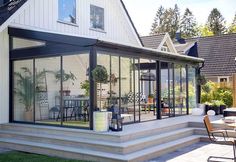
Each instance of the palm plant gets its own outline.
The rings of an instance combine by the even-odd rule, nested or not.
[[[40,91],[45,87],[40,86],[41,83],[42,85],[42,80],[45,76],[45,75],[48,71],[43,70],[35,75],[35,79],[34,81],[34,76],[30,69],[26,67],[22,67],[19,72],[15,72],[14,74],[16,81],[16,85],[17,85],[14,89],[14,93],[18,96],[19,102],[25,106],[25,112],[33,111],[32,110],[33,101],[34,97],[34,88],[36,91]]]

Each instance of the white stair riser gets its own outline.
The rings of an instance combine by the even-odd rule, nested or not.
[[[105,157],[101,157],[90,155],[81,154],[77,153],[69,152],[65,150],[65,151],[58,150],[45,148],[40,147],[28,146],[29,145],[15,144],[14,142],[14,144],[2,142],[0,140],[0,145],[5,148],[8,149],[19,151],[27,152],[32,153],[40,154],[45,155],[59,157],[69,159],[76,159],[89,161],[104,162],[122,162],[124,161],[114,159],[110,159]],[[62,145],[61,147],[63,147]]]
[[[158,136],[154,138],[154,137],[147,141],[141,141],[132,145],[130,145],[126,147],[111,146],[96,144],[96,141],[92,141],[95,143],[88,143],[81,141],[73,141],[65,139],[58,139],[50,137],[34,136],[25,134],[25,135],[10,133],[6,133],[0,132],[0,137],[3,138],[12,138],[16,139],[25,140],[33,142],[38,142],[42,143],[55,144],[62,146],[66,146],[83,148],[92,150],[96,150],[120,154],[125,154],[130,153],[147,148],[155,145],[159,145],[170,141],[177,140],[181,138],[193,135],[194,130],[187,130],[185,131],[177,133],[179,134],[174,134],[167,136],[161,137],[161,138]]]
[[[152,129],[145,131],[140,132],[130,135],[124,135],[120,136],[114,135],[101,134],[88,132],[88,133],[76,131],[70,131],[70,129],[66,130],[65,129],[61,130],[46,128],[38,128],[34,126],[31,127],[31,125],[27,126],[23,125],[25,126],[11,124],[7,125],[2,125],[1,124],[0,129],[5,130],[34,133],[41,134],[49,134],[63,136],[79,137],[89,139],[106,141],[119,142],[124,142],[140,138],[154,135],[163,133],[188,127],[188,123],[182,123],[180,124],[172,125],[168,127]]]

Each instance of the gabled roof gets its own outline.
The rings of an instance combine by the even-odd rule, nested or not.
[[[178,53],[177,52],[171,39],[169,34],[167,33],[163,34],[149,36],[145,36],[141,37],[141,39],[143,43],[144,47],[156,49],[161,50],[161,49],[163,46],[167,46],[167,47],[170,51],[170,52],[174,53]]]
[[[132,26],[132,28],[133,28],[136,35],[138,39],[140,44],[143,46],[144,46],[142,42],[139,34],[132,20],[126,7],[123,1],[124,0],[120,0],[120,1],[125,12]]]
[[[7,3],[2,6],[0,6],[0,26],[5,22],[24,4],[27,0],[11,0],[11,1]]]
[[[236,33],[234,34],[229,34],[217,36],[202,37],[196,38],[187,39],[186,42],[186,46],[187,46],[193,42],[197,42],[198,56],[201,58],[205,59],[205,65],[203,69],[201,71],[204,75],[209,76],[230,76],[233,74],[231,73],[236,73],[236,60],[235,62],[236,54]]]
[[[157,49],[159,47],[165,36],[165,34],[161,34],[159,35],[145,36],[141,37],[142,42],[145,47],[150,48]]]

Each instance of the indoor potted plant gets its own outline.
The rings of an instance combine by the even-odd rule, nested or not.
[[[44,87],[40,86],[41,83],[43,78],[46,74],[48,71],[43,70],[35,75],[35,81],[34,79],[34,75],[29,68],[25,67],[21,67],[19,72],[15,72],[14,75],[16,79],[16,85],[14,89],[14,92],[18,98],[17,98],[19,102],[20,103],[24,105],[24,111],[25,109],[23,116],[24,120],[29,122],[32,121],[33,121],[33,101],[35,96],[34,93],[35,92],[36,94],[44,89]]]
[[[100,108],[99,106],[100,110],[102,108],[101,104],[102,90],[102,85],[103,83],[107,83],[108,79],[108,73],[105,67],[100,65],[97,65],[95,69],[92,71],[92,75],[93,79],[95,82],[96,83],[98,83],[100,88],[100,106],[99,104]]]
[[[154,99],[154,95],[153,94],[149,94],[148,97],[148,103],[153,103]]]
[[[66,89],[63,89],[63,96],[70,96],[70,92],[71,92],[69,89],[69,85],[71,82],[73,86],[74,84],[73,80],[74,81],[77,79],[75,75],[70,71],[69,73],[66,73],[63,69],[62,72],[60,71],[55,72],[56,83],[57,82],[59,82],[62,78],[62,82],[65,83],[67,83]]]
[[[85,90],[85,96],[88,97],[89,96],[90,84],[89,80],[85,80],[85,81],[80,83],[80,88]]]
[[[94,131],[100,132],[107,131],[109,130],[109,119],[108,121],[109,113],[107,112],[99,111],[95,111],[94,113],[93,111],[94,121],[93,123]],[[93,71],[92,70],[92,75],[94,82],[99,84],[100,88],[100,105],[99,107],[101,111],[102,109],[101,99],[102,95],[102,85],[103,83],[107,83],[108,79],[108,75],[107,71],[105,67],[100,65],[97,65]]]

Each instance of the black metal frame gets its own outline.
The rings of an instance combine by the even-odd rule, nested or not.
[[[140,63],[140,57],[146,59],[151,59],[156,61],[156,76],[158,76],[156,82],[157,93],[156,94],[157,101],[156,102],[156,119],[161,119],[161,62],[168,62],[168,78],[170,79],[170,75],[173,75],[173,95],[173,104],[175,107],[175,92],[174,88],[175,70],[174,66],[172,67],[173,71],[173,74],[170,74],[170,64],[174,65],[174,63],[181,63],[185,65],[188,72],[188,68],[187,64],[197,64],[197,61],[195,60],[189,62],[188,58],[181,60],[179,56],[175,56],[178,58],[172,58],[172,60],[170,56],[163,57],[163,55],[157,55],[157,53],[153,51],[146,51],[144,50],[117,44],[103,42],[95,39],[82,38],[57,34],[25,30],[23,29],[9,28],[10,41],[9,39],[10,47],[10,99],[9,103],[10,107],[10,122],[18,122],[14,120],[14,114],[12,100],[14,96],[13,93],[13,71],[14,67],[13,63],[15,60],[30,59],[42,58],[47,57],[60,56],[61,71],[63,68],[63,56],[75,54],[77,52],[88,51],[89,55],[89,59],[90,95],[90,117],[89,115],[90,121],[89,128],[93,130],[93,114],[94,110],[97,106],[96,83],[91,79],[92,73],[92,69],[96,68],[97,62],[97,51],[106,51],[111,53],[115,53],[118,58],[119,56],[119,66],[121,63],[120,58],[123,56],[127,58],[131,58],[134,63],[136,59]],[[13,50],[13,37],[17,37],[27,39],[37,40],[46,42],[46,46],[33,48],[21,49]],[[134,111],[134,122],[141,122],[141,117],[140,112],[141,110],[139,101],[139,120],[136,121],[136,111]],[[61,99],[63,96],[62,92],[63,86],[61,82]],[[121,67],[119,67],[119,76],[121,76]],[[119,79],[119,90],[121,89],[121,82]],[[188,79],[186,75],[186,84],[188,85]],[[139,65],[139,78],[140,80],[140,64]],[[139,91],[140,93],[140,83],[138,83]],[[186,103],[188,103],[188,97],[186,97]],[[173,114],[175,117],[175,108]],[[63,104],[61,100],[61,108]],[[187,107],[187,115],[189,112]],[[122,94],[119,91],[119,96]],[[134,72],[134,78],[136,77]],[[186,92],[188,89],[187,85]],[[170,86],[170,81],[168,83]],[[63,119],[63,116],[60,117]],[[63,126],[63,123],[60,124]]]

